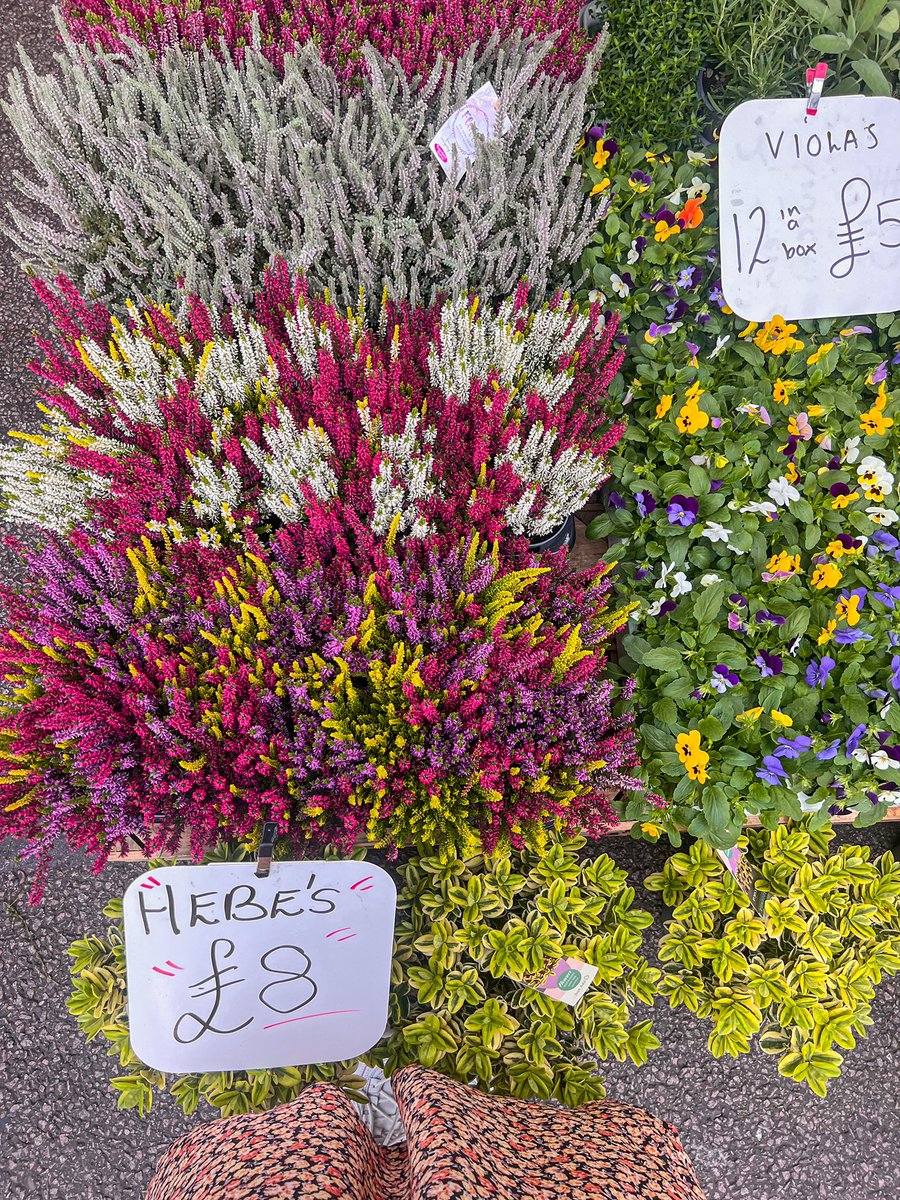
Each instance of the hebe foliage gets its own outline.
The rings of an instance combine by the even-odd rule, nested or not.
[[[629,1025],[633,1003],[651,1004],[660,974],[641,954],[642,932],[653,921],[649,914],[633,907],[634,891],[607,855],[582,862],[583,838],[555,842],[542,858],[523,854],[497,860],[476,857],[465,861],[416,858],[399,868],[398,920],[388,1035],[362,1058],[389,1071],[414,1061],[486,1090],[530,1098],[554,1098],[572,1106],[605,1095],[597,1061],[611,1056],[641,1064],[658,1044],[647,1020]],[[114,922],[105,936],[89,935],[70,946],[73,989],[67,1006],[88,1038],[105,1037],[128,1074],[112,1080],[121,1108],[135,1108],[145,1116],[155,1092],[165,1088],[188,1113],[204,1098],[224,1115],[271,1108],[292,1098],[310,1083],[330,1078],[351,1094],[361,1085],[351,1062],[260,1071],[182,1075],[172,1081],[138,1061],[129,1044],[121,900],[112,900],[103,912]],[[600,967],[595,983],[574,1009],[523,985],[524,975],[553,963],[565,953]],[[210,859],[241,859],[245,852],[219,847]]]
[[[647,1020],[630,1025],[633,1002],[651,1004],[659,975],[641,954],[642,930],[651,924],[650,914],[633,907],[634,892],[607,854],[588,862],[580,859],[584,838],[554,843],[539,861],[516,852],[507,861],[478,858],[447,861],[422,857],[403,867],[391,1017],[393,1027],[383,1055],[387,1070],[415,1061],[488,1091],[576,1104],[605,1095],[596,1069],[597,1060],[612,1057],[641,1064],[658,1043]],[[595,983],[576,1007],[568,1007],[523,984],[526,975],[568,955],[600,968]]]
[[[756,875],[757,911],[718,855],[700,841],[669,859],[662,872],[649,877],[645,884],[674,909],[659,947],[659,959],[667,966],[659,989],[673,1007],[682,1006],[713,1025],[707,1044],[715,1057],[748,1053],[755,1038],[765,1052],[779,1057],[779,1072],[824,1097],[830,1080],[840,1075],[843,1051],[852,1049],[871,1024],[871,1002],[884,975],[900,972],[900,866],[889,852],[871,862],[869,846],[843,845],[830,854],[833,829],[811,830],[808,822],[767,830],[750,830],[739,842]]]

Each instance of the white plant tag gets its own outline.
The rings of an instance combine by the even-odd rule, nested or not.
[[[492,84],[487,82],[481,87],[458,109],[453,112],[440,128],[430,144],[433,151],[445,172],[456,184],[462,179],[469,163],[475,159],[477,151],[476,130],[487,140],[495,140],[500,100]],[[511,121],[506,116],[501,133],[507,133],[511,127]]]
[[[598,968],[571,957],[563,957],[533,976],[526,977],[523,982],[559,1002],[572,1006],[576,1005],[588,990],[598,972]]]

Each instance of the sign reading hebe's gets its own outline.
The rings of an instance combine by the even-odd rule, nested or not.
[[[795,320],[900,311],[900,102],[887,97],[824,97],[815,116],[806,116],[803,100],[757,100],[740,105],[726,118],[720,134],[720,236],[723,294],[728,304],[744,319],[764,322],[776,314]]]
[[[356,862],[273,862],[267,878],[257,878],[252,862],[169,867],[144,873],[125,893],[124,917],[130,1040],[136,1054],[151,1067],[172,1072],[245,1070],[352,1059],[372,1047],[383,1035],[386,1025],[397,890],[389,876],[377,866]]]

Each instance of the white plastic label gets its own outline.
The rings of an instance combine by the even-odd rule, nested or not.
[[[386,1027],[397,891],[389,875],[375,865],[353,861],[273,861],[268,878],[257,878],[254,862],[167,867],[145,873],[129,887],[123,899],[130,1041],[136,1054],[148,1065],[169,1073],[257,1069],[354,1059],[381,1039]]]
[[[446,173],[455,183],[459,183],[466,171],[469,162],[474,161],[477,151],[475,129],[487,140],[493,140],[496,136],[496,127],[500,103],[499,97],[491,83],[486,83],[475,92],[459,109],[455,110],[440,128],[430,145]],[[510,119],[505,117],[502,132],[507,133],[511,126]]]
[[[739,105],[724,121],[720,137],[720,236],[723,295],[738,316],[762,323],[777,314],[790,321],[900,311],[900,101],[882,97],[823,97],[816,115],[806,117],[804,100],[756,100]]]

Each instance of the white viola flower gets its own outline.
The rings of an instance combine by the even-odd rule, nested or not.
[[[628,284],[624,281],[620,275],[613,273],[610,278],[610,284],[613,290],[620,298],[624,298],[628,296],[630,291]]]
[[[886,468],[885,462],[876,456],[867,456],[860,461],[857,467],[857,474],[860,484],[869,489],[875,487],[885,495],[892,493],[895,476]]]
[[[709,360],[716,358],[722,350],[731,340],[731,335],[721,335],[717,337],[715,346],[708,356]]]
[[[689,460],[693,465],[702,466],[707,468],[711,466],[711,458],[707,455],[692,455]]]
[[[897,512],[877,506],[869,506],[865,510],[870,519],[875,523],[887,527],[892,525],[900,520],[900,516]]]
[[[687,161],[693,165],[701,165],[699,164],[709,165],[712,160],[701,152],[692,150],[687,152]]]
[[[730,536],[729,532],[724,526],[717,522],[708,522],[704,527],[701,536],[707,537],[714,543],[723,543],[730,548]]]
[[[700,585],[704,587],[708,587],[720,581],[720,576],[713,572],[702,575],[700,579]]]
[[[666,590],[668,586],[668,577],[675,569],[675,562],[661,564],[660,575],[654,586],[659,590]]]
[[[786,506],[801,499],[800,492],[783,476],[769,482],[767,492],[773,502],[777,505]]]
[[[872,753],[870,759],[871,765],[882,770],[895,770],[900,769],[900,764],[893,759],[883,750],[879,750]]]
[[[588,294],[588,298],[591,303],[595,303],[606,304],[606,296],[600,289],[591,289]]]
[[[707,196],[710,189],[710,185],[699,177],[694,175],[690,186],[687,190],[687,195],[688,199],[694,199]]]
[[[860,453],[858,448],[861,441],[861,436],[847,438],[841,452],[841,459],[849,464],[856,462]]]
[[[802,791],[798,791],[796,795],[802,811],[808,813],[818,812],[828,801],[824,797],[820,802],[810,803],[810,795]]]
[[[674,584],[671,590],[671,597],[675,599],[682,595],[689,593],[692,589],[692,585],[684,572],[679,571],[674,574]]]
[[[870,764],[872,761],[872,757],[868,751],[860,747],[851,752],[851,757],[856,761],[863,764]]]
[[[898,798],[898,793],[895,791],[884,791],[878,793],[877,797],[878,803],[890,805],[896,805]]]
[[[662,606],[665,601],[665,597],[661,597],[647,608],[645,615],[649,617],[654,617],[660,614]]]
[[[629,265],[633,265],[637,263],[640,257],[640,253],[637,248],[635,241],[632,241],[631,247],[626,257],[626,260]]]
[[[774,515],[777,511],[777,505],[769,501],[763,502],[751,502],[746,505],[740,507],[739,511],[743,514],[753,514],[762,515],[768,517]],[[736,507],[732,503],[729,507]]]

